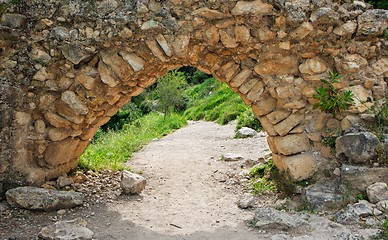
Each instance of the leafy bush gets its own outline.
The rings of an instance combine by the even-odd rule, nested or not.
[[[377,9],[388,9],[388,2],[385,0],[369,0],[368,2],[373,5],[374,8]]]
[[[335,72],[329,72],[330,80],[322,79],[321,80],[325,85],[314,89],[318,92],[312,96],[320,102],[313,105],[314,109],[319,108],[324,112],[331,113],[334,117],[338,113],[349,108],[353,101],[353,97],[354,97],[353,93],[349,90],[342,92],[338,92],[332,84],[340,82],[338,81],[342,76]]]
[[[247,110],[245,111],[237,117],[237,122],[236,129],[234,130],[238,131],[239,129],[243,127],[248,127],[257,130],[262,130],[262,128],[261,124],[251,109],[247,108]]]
[[[143,116],[142,110],[133,102],[129,102],[114,115],[113,115],[107,123],[100,128],[104,131],[106,131],[109,129],[114,130],[118,130],[122,129],[125,124],[131,122],[132,122]]]

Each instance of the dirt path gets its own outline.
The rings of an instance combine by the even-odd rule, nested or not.
[[[247,139],[233,139],[235,125],[231,124],[224,126],[209,122],[190,122],[188,126],[146,146],[141,152],[137,153],[129,163],[133,170],[142,171],[148,182],[147,186],[140,196],[129,196],[121,195],[116,199],[107,203],[94,203],[87,206],[67,211],[60,215],[55,212],[49,213],[39,213],[21,210],[16,213],[17,217],[8,218],[7,223],[0,227],[0,239],[36,239],[37,234],[41,228],[58,220],[68,220],[80,217],[86,220],[90,229],[95,232],[95,239],[142,240],[186,239],[211,239],[215,240],[234,239],[265,239],[260,237],[256,230],[247,228],[246,221],[253,217],[253,211],[242,210],[237,207],[236,202],[241,192],[238,184],[234,184],[233,179],[226,176],[241,172],[239,164],[220,161],[222,155],[228,153],[237,153],[242,155],[247,159],[257,159],[269,153],[268,147],[264,136]]]
[[[133,169],[143,171],[145,176],[148,180],[148,186],[142,194],[142,198],[134,202],[124,202],[114,206],[115,210],[120,212],[123,218],[144,228],[161,233],[172,235],[188,235],[198,232],[213,232],[214,236],[221,234],[219,228],[226,228],[236,236],[255,236],[247,228],[243,227],[245,221],[252,217],[252,213],[238,208],[236,202],[238,197],[230,186],[220,181],[217,177],[217,172],[224,173],[230,169],[230,164],[219,160],[224,153],[239,153],[246,158],[257,159],[269,152],[265,137],[248,139],[233,139],[234,125],[221,126],[210,122],[190,122],[188,127],[181,129],[162,139],[151,143],[140,152],[129,162]]]

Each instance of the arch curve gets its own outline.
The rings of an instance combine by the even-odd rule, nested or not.
[[[0,97],[0,106],[4,115],[1,123],[0,190],[15,185],[41,185],[45,180],[59,176],[76,167],[80,156],[99,127],[108,121],[121,107],[170,70],[185,65],[190,65],[214,76],[240,95],[246,104],[251,106],[267,133],[275,164],[281,171],[288,172],[293,180],[307,179],[316,171],[325,167],[330,156],[320,142],[325,129],[345,129],[366,110],[365,105],[358,102],[348,111],[334,117],[313,109],[315,88],[321,84],[319,80],[328,76],[328,71],[339,71],[344,78],[336,87],[340,89],[351,88],[362,100],[381,99],[387,94],[388,56],[386,41],[378,38],[388,26],[388,11],[368,9],[348,3],[340,5],[329,0],[323,1],[270,1],[259,0],[251,1],[164,1],[146,0],[130,1],[106,0],[93,2],[85,1],[66,1],[60,6],[50,1],[32,0],[29,11],[23,11],[25,6],[11,6],[2,17],[0,43],[3,49],[0,61],[1,79],[0,87],[5,94]]]

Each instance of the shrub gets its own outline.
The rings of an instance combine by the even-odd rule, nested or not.
[[[250,108],[247,108],[246,111],[245,111],[237,117],[237,122],[236,129],[234,130],[238,131],[239,129],[243,127],[248,127],[257,130],[262,130],[262,128],[261,124]]]

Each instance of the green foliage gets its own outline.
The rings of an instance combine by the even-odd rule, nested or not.
[[[313,97],[320,101],[312,106],[315,108],[313,109],[320,108],[322,112],[331,113],[334,117],[338,113],[349,108],[353,101],[353,97],[354,97],[353,93],[349,90],[342,92],[338,92],[332,84],[340,82],[338,81],[342,76],[335,72],[329,72],[330,80],[322,79],[321,80],[325,85],[320,87],[315,88],[317,94],[314,94]]]
[[[388,2],[385,0],[369,0],[368,3],[372,4],[375,9],[384,9],[388,10]]]
[[[252,179],[251,185],[252,187],[253,193],[256,194],[263,193],[269,191],[276,191],[276,186],[274,182],[270,179],[271,175],[271,172],[275,167],[272,159],[265,164],[261,164],[254,167],[249,171],[249,175]]]
[[[105,133],[99,133],[98,139],[94,140],[89,146],[80,158],[79,167],[88,170],[96,170],[107,169],[120,170],[124,169],[124,163],[129,160],[133,153],[141,149],[141,147],[149,142],[154,138],[159,138],[168,134],[174,130],[186,125],[186,121],[183,117],[176,114],[170,114],[169,116],[165,117],[157,113],[152,113],[150,114],[138,119],[132,123],[124,125],[121,131],[109,131]]]
[[[199,120],[216,121],[220,124],[226,124],[235,119],[249,108],[244,104],[239,95],[233,92],[225,83],[221,83],[213,78],[209,78],[204,83],[190,87],[187,91],[187,95],[189,99],[188,105],[188,109],[184,112],[184,116],[191,120]]]
[[[133,102],[130,102],[127,104],[122,108],[113,116],[111,118],[106,124],[101,127],[102,130],[107,131],[108,129],[117,131],[118,130],[122,129],[125,124],[136,120],[143,116],[142,109],[141,111],[140,107]]]
[[[157,107],[156,105],[157,110],[161,111],[165,116],[172,112],[185,110],[186,104],[185,90],[187,83],[185,77],[183,73],[176,70],[172,70],[163,77],[158,80],[157,85],[155,91],[155,95],[158,102]]]
[[[257,130],[261,130],[263,129],[261,125],[261,124],[257,118],[253,113],[253,111],[249,108],[246,109],[246,110],[237,117],[237,120],[236,131],[243,127],[248,127]]]
[[[383,223],[383,231],[384,237],[387,237],[388,239],[388,221],[386,218]]]
[[[365,200],[364,196],[362,195],[364,194],[359,193],[358,195],[357,193],[356,200],[356,201],[361,200]]]
[[[327,147],[330,147],[331,149],[335,149],[336,143],[336,138],[337,140],[338,136],[322,136],[321,141],[322,139],[322,144]]]

